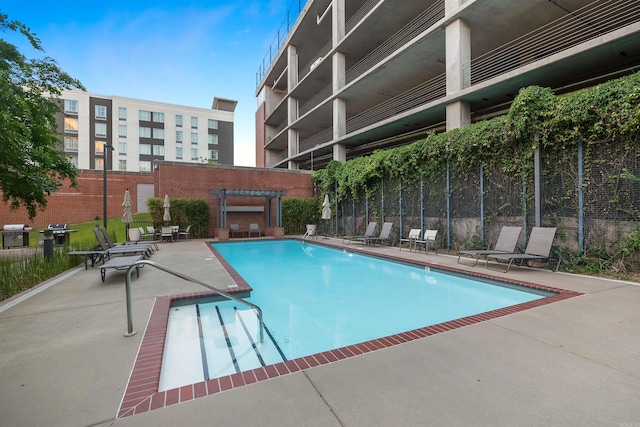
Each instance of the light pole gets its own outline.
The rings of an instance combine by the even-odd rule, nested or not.
[[[103,151],[104,155],[103,162],[103,225],[106,230],[107,227],[107,168],[108,152],[114,148],[111,144],[105,144]]]

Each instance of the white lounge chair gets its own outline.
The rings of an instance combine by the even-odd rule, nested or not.
[[[313,238],[317,239],[317,225],[315,224],[307,224],[306,227],[306,231],[302,238],[304,240],[308,238],[315,237]]]

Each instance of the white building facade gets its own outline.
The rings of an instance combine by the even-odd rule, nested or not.
[[[233,165],[234,125],[234,112],[237,101],[215,98],[211,109],[206,109],[114,96],[100,96],[77,90],[63,92],[61,96],[62,110],[58,117],[58,124],[64,151],[69,154],[78,169],[103,170],[105,161],[108,170],[134,172],[151,172],[155,161],[163,160],[193,163],[211,162],[220,164]]]

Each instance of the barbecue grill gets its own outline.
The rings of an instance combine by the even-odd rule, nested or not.
[[[29,246],[29,232],[33,229],[30,227],[28,227],[24,224],[8,224],[4,226],[2,232],[2,236],[3,248],[18,247]]]
[[[69,232],[68,227],[67,229],[67,224],[48,224],[48,230],[52,230],[54,239],[57,244],[63,244],[68,243],[68,236],[67,232]]]

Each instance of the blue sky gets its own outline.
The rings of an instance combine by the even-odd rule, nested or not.
[[[214,96],[238,100],[235,112],[235,165],[255,166],[255,150],[256,72],[285,17],[292,0],[255,0],[228,2],[211,0],[178,1],[174,0],[121,0],[98,2],[75,0],[60,2],[45,0],[10,0],[0,3],[0,11],[8,16],[9,20],[17,20],[28,26],[40,39],[47,55],[55,59],[62,69],[82,82],[89,92],[102,95],[113,95],[210,109]],[[35,53],[22,38],[10,32],[0,33],[2,38],[18,46],[27,57],[34,57]]]

